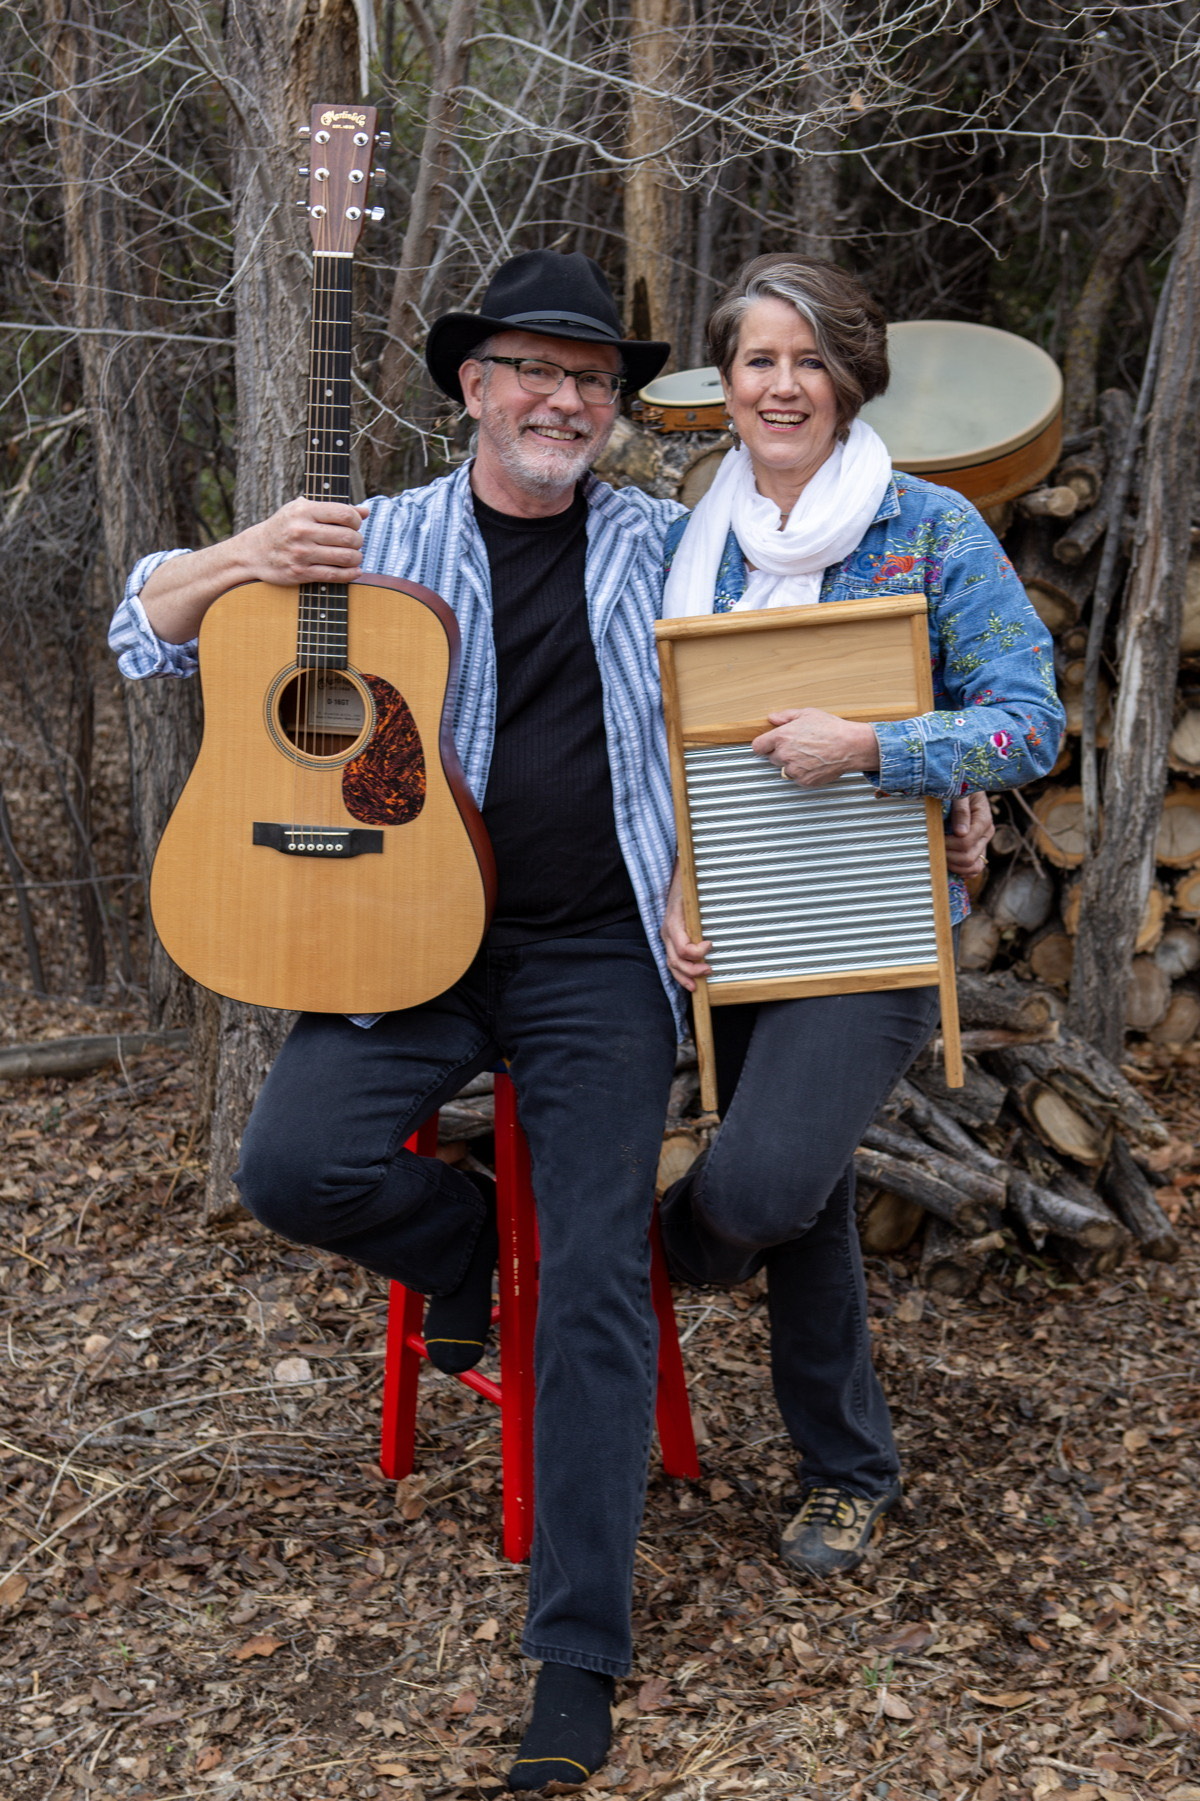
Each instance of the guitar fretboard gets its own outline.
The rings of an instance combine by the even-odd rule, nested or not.
[[[318,253],[314,258],[313,298],[304,494],[308,500],[350,501],[350,422],[352,257]],[[300,590],[297,657],[302,666],[343,668],[348,660],[348,600],[346,584],[304,584]]]

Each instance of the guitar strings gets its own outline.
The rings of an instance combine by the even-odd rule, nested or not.
[[[349,675],[349,616],[347,584],[325,582],[300,584],[296,673],[293,685],[293,785],[292,823],[295,843],[313,847],[346,816],[341,801],[341,747],[335,696],[343,682],[356,689]],[[332,223],[326,212],[314,245],[307,436],[305,451],[305,495],[309,500],[349,500],[350,372],[353,285],[351,256],[334,254],[319,241]]]
[[[314,293],[310,371],[309,440],[306,450],[308,497],[315,500],[349,499],[348,419],[349,389],[350,319],[351,261],[318,254],[314,260]],[[346,589],[340,584],[323,583],[311,585],[304,627],[300,704],[302,725],[299,749],[314,761],[320,773],[314,787],[326,804],[319,810],[327,817],[311,821],[314,833],[341,815],[337,800],[339,765],[323,765],[322,740],[337,717],[327,703],[341,665],[348,663],[348,610]]]

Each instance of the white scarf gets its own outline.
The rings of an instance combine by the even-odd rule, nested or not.
[[[731,528],[748,563],[754,566],[736,610],[812,604],[819,600],[823,571],[852,552],[877,514],[892,473],[891,459],[880,436],[859,418],[805,486],[784,527],[779,530],[780,508],[757,491],[750,455],[743,444],[723,459],[712,485],[691,514],[664,588],[663,615],[668,618],[711,612],[719,567]]]

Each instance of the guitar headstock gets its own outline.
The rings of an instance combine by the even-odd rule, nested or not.
[[[312,163],[303,171],[309,178],[308,208],[314,252],[328,255],[352,255],[366,218],[382,218],[382,208],[369,208],[366,203],[377,136],[375,107],[353,105],[324,104],[312,106],[309,127],[300,129],[307,138]],[[379,134],[381,143],[387,134]]]

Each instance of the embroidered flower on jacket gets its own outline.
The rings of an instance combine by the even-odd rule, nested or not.
[[[917,558],[912,555],[889,554],[884,557],[878,570],[873,579],[877,584],[894,576],[910,573],[916,566]]]

